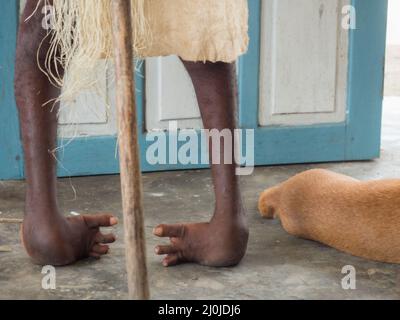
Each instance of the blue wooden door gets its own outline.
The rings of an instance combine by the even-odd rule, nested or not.
[[[250,1],[251,11],[250,35],[252,40],[249,53],[241,60],[240,93],[240,121],[242,128],[255,128],[255,157],[256,165],[337,161],[350,160],[365,160],[380,157],[381,121],[385,52],[387,8],[387,0],[352,0],[351,5],[355,8],[356,18],[356,29],[349,30],[347,105],[347,110],[345,120],[339,123],[304,126],[269,126],[261,127],[259,121],[260,91],[266,89],[259,86],[260,72],[260,42],[256,40],[261,38],[260,28],[261,14],[261,1]]]
[[[250,12],[250,45],[249,52],[239,60],[239,81],[240,101],[239,122],[241,128],[255,130],[255,165],[373,159],[379,156],[380,144],[381,115],[387,4],[387,0],[352,0],[351,3],[355,9],[357,20],[356,28],[349,31],[346,97],[346,111],[344,120],[331,123],[304,125],[260,124],[260,98],[266,89],[259,78],[265,66],[260,53],[265,34],[261,32],[262,28],[262,5],[266,5],[267,1],[249,0]],[[23,161],[13,91],[13,76],[18,7],[16,0],[3,0],[0,16],[0,179],[23,178]],[[118,162],[115,154],[116,136],[97,136],[93,137],[73,139],[59,154],[59,176],[88,175],[119,173]],[[143,171],[186,169],[205,167],[205,165],[160,164],[152,165],[147,162],[145,155],[152,142],[146,131],[144,112],[146,101],[144,93],[145,79],[137,75],[139,124]],[[174,134],[169,132],[169,138],[174,138]],[[146,74],[144,68],[141,73]]]

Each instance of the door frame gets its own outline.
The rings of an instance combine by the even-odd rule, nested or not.
[[[351,0],[357,14],[357,30],[350,30],[349,46],[349,72],[348,77],[347,118],[344,123],[293,127],[276,126],[266,127],[258,127],[258,116],[260,85],[260,72],[259,68],[260,58],[261,10],[262,0],[249,0],[250,18],[249,23],[250,45],[248,53],[239,59],[239,123],[241,128],[255,130],[255,157],[256,165],[261,165],[359,160],[367,160],[379,157],[380,147],[386,32],[387,10],[387,0]],[[0,140],[2,144],[0,152],[0,179],[16,179],[24,177],[22,150],[14,96],[13,84],[15,49],[19,11],[19,1],[5,0],[0,16],[0,38],[4,44],[0,49],[0,66],[4,66],[0,73],[0,119],[9,119],[0,128]],[[97,137],[77,138],[67,143],[66,149],[59,152],[59,176],[106,174],[119,173],[118,159],[115,152],[117,142],[114,136]],[[147,141],[144,125],[144,107],[146,102],[144,78],[136,75],[136,85],[139,93],[137,99],[138,111],[139,143],[143,156],[151,142]],[[161,165],[153,166],[147,163],[142,155],[142,171],[157,171],[202,168],[207,166],[189,165]],[[145,74],[145,66],[138,74]],[[65,140],[59,144],[66,144]]]

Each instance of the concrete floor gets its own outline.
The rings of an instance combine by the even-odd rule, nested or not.
[[[242,182],[245,204],[247,209],[251,234],[248,252],[244,260],[238,267],[222,269],[208,268],[190,264],[167,269],[161,266],[159,257],[153,255],[153,248],[158,242],[150,233],[155,224],[188,221],[203,221],[209,218],[212,207],[211,181],[208,170],[187,172],[153,173],[144,175],[148,261],[151,284],[152,297],[159,299],[395,299],[400,298],[400,266],[373,262],[351,256],[313,242],[295,238],[285,233],[278,222],[262,220],[255,209],[259,192],[282,181],[303,170],[318,167],[326,168],[361,179],[400,178],[400,104],[392,100],[385,108],[382,158],[377,161],[312,165],[298,165],[257,168],[254,175],[244,178]],[[0,252],[0,299],[117,299],[126,298],[126,283],[124,267],[124,249],[121,240],[112,247],[111,254],[99,261],[87,260],[72,266],[57,269],[57,289],[49,291],[41,289],[42,276],[40,267],[31,264],[19,242],[17,225],[4,225],[0,226],[0,249],[9,249],[9,252]],[[60,180],[60,200],[62,208],[67,215],[70,211],[84,212],[109,211],[121,216],[119,180],[116,176],[71,179]],[[0,182],[0,217],[21,218],[23,213],[24,182]],[[346,265],[353,265],[357,272],[357,290],[346,290],[341,289],[341,268]],[[122,240],[122,225],[115,230]],[[72,185],[76,190],[77,196],[75,200]]]

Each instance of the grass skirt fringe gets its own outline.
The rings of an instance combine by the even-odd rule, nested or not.
[[[50,41],[50,48],[47,53],[44,65],[40,65],[41,70],[46,74],[52,84],[63,89],[61,95],[58,100],[68,104],[73,102],[80,91],[96,88],[97,79],[95,70],[100,66],[108,66],[108,63],[104,64],[104,60],[109,61],[113,54],[111,5],[112,1],[108,0],[54,0],[51,8],[50,27],[48,35],[43,41]],[[136,58],[140,53],[151,40],[151,36],[145,14],[145,0],[131,0],[133,28],[133,47]],[[38,0],[38,8],[42,5],[49,5],[48,0]],[[66,70],[65,77],[59,68]]]

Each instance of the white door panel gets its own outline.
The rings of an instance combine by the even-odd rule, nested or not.
[[[61,105],[59,117],[59,123],[58,134],[60,138],[67,138],[91,136],[105,136],[117,134],[116,117],[116,112],[114,100],[114,93],[115,95],[114,84],[108,79],[112,79],[113,71],[111,67],[107,72],[104,67],[105,62],[100,60],[98,69],[94,71],[97,75],[98,82],[96,86],[96,90],[86,91],[78,95],[74,103],[70,103],[67,107],[63,102]],[[20,0],[20,13],[21,15],[26,4],[26,0]]]
[[[341,8],[348,0],[263,0],[262,5],[262,34],[261,51],[260,106],[259,121],[261,126],[276,125],[301,125],[332,122],[341,122],[345,120],[346,100],[348,37],[348,31],[341,27],[342,15]]]
[[[95,90],[88,91],[84,91],[78,95],[74,103],[66,105],[63,103],[61,104],[59,120],[59,137],[66,138],[74,137],[93,136],[117,135],[116,111],[114,99],[115,89],[113,81],[113,68],[109,67],[107,72],[104,66],[105,61],[99,63],[98,69],[96,70],[98,82]]]
[[[179,58],[175,56],[151,58],[146,60],[146,127],[147,131],[168,129],[169,121],[178,121],[178,127],[182,129],[185,128],[201,128],[202,124],[196,96],[192,82],[187,72]]]

